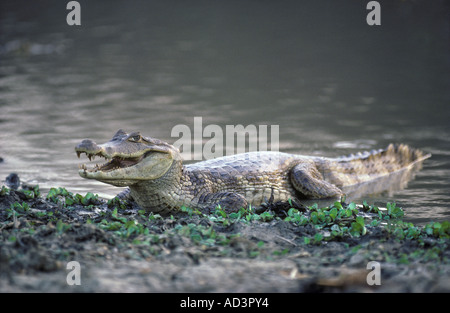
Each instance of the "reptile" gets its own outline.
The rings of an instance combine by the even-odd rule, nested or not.
[[[383,189],[392,180],[391,175],[400,173],[400,183],[411,178],[407,174],[430,155],[403,144],[390,144],[387,148],[336,158],[298,155],[273,151],[263,151],[251,152],[222,157],[185,165],[177,148],[161,140],[144,136],[139,132],[127,133],[120,128],[111,140],[103,144],[96,144],[92,139],[84,139],[74,148],[79,159],[83,152],[91,160],[97,157],[106,158],[106,163],[89,168],[84,164],[79,165],[79,175],[84,178],[91,179],[116,186],[129,188],[118,194],[118,198],[134,200],[142,209],[156,213],[167,214],[179,211],[182,206],[198,209],[203,212],[210,212],[219,205],[229,213],[248,206],[257,207],[269,199],[273,201],[287,201],[291,199],[315,199],[338,198],[346,194],[346,190],[357,190],[373,182],[381,181],[376,189]]]

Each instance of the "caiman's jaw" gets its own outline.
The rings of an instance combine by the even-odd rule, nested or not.
[[[104,172],[108,172],[133,166],[140,162],[144,159],[146,155],[144,154],[140,156],[136,157],[120,156],[114,156],[112,157],[106,154],[102,151],[94,153],[87,151],[79,151],[78,149],[77,153],[78,159],[82,153],[86,154],[90,161],[95,160],[96,156],[104,158],[109,161],[105,163],[100,165],[97,163],[93,168],[89,169],[87,168],[86,164],[79,164],[80,173],[86,173],[84,172],[94,173],[99,171]]]
[[[179,158],[179,154],[176,148],[160,140],[142,136],[138,133],[127,134],[123,130],[119,130],[115,135],[112,140],[102,145],[98,145],[93,141],[89,139],[84,140],[74,148],[79,158],[84,152],[90,160],[95,160],[96,157],[106,158],[107,162],[102,164],[97,164],[90,169],[84,164],[79,165],[79,175],[84,178],[91,179],[95,179],[99,181],[117,186],[129,186],[143,180],[149,180],[156,179],[165,174],[172,164],[175,159]]]

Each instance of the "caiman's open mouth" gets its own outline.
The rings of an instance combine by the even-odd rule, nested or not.
[[[79,165],[79,169],[86,171],[91,173],[100,171],[105,172],[113,171],[113,170],[125,168],[133,166],[140,162],[146,157],[147,153],[142,155],[138,157],[127,157],[117,156],[111,157],[102,153],[103,152],[95,153],[96,154],[83,151],[78,151],[76,152],[79,159],[82,153],[86,154],[90,161],[94,160],[97,156],[110,161],[102,164],[95,164],[94,168],[89,168],[84,164]]]
[[[165,174],[172,165],[173,161],[173,154],[178,155],[176,150],[168,144],[162,141],[152,138],[142,136],[138,133],[127,134],[123,130],[119,130],[109,142],[99,145],[89,139],[85,139],[74,148],[76,153],[79,158],[84,152],[91,162],[97,157],[106,159],[106,163],[99,163],[95,164],[95,161],[89,164],[89,168],[86,164],[80,164],[78,174],[82,177],[88,179],[93,179],[116,186],[129,186],[140,181],[156,179]]]

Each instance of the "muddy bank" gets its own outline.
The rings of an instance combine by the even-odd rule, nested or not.
[[[18,191],[2,187],[0,194],[0,292],[270,292],[450,292],[450,252],[448,248],[450,230],[447,222],[429,224],[420,228],[401,221],[402,209],[390,204],[385,212],[375,207],[338,203],[327,208],[305,207],[296,203],[273,203],[258,211],[245,211],[229,214],[219,210],[209,215],[186,209],[177,216],[163,217],[145,212],[129,203],[104,200],[93,194],[78,195],[61,188],[52,189],[47,195],[41,195],[38,186],[26,187]],[[69,285],[66,278],[72,269],[65,268],[70,260],[80,263],[80,285]],[[375,260],[380,266],[379,285],[368,285],[367,280],[368,275],[374,280],[376,273],[366,264]]]

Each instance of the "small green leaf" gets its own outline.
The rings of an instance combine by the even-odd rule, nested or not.
[[[65,200],[65,204],[69,206],[73,205],[74,204],[74,200],[72,198],[68,197],[66,197]]]
[[[318,244],[319,243],[323,240],[323,234],[321,233],[316,233],[314,236],[314,243]]]
[[[332,219],[333,220],[335,220],[338,214],[338,209],[334,207],[330,210],[329,215]]]
[[[364,219],[362,216],[357,216],[355,220],[356,222],[357,223],[361,225],[362,226],[366,225],[365,224]]]
[[[334,204],[334,207],[338,209],[339,210],[343,208],[342,204],[338,201],[337,200]]]

